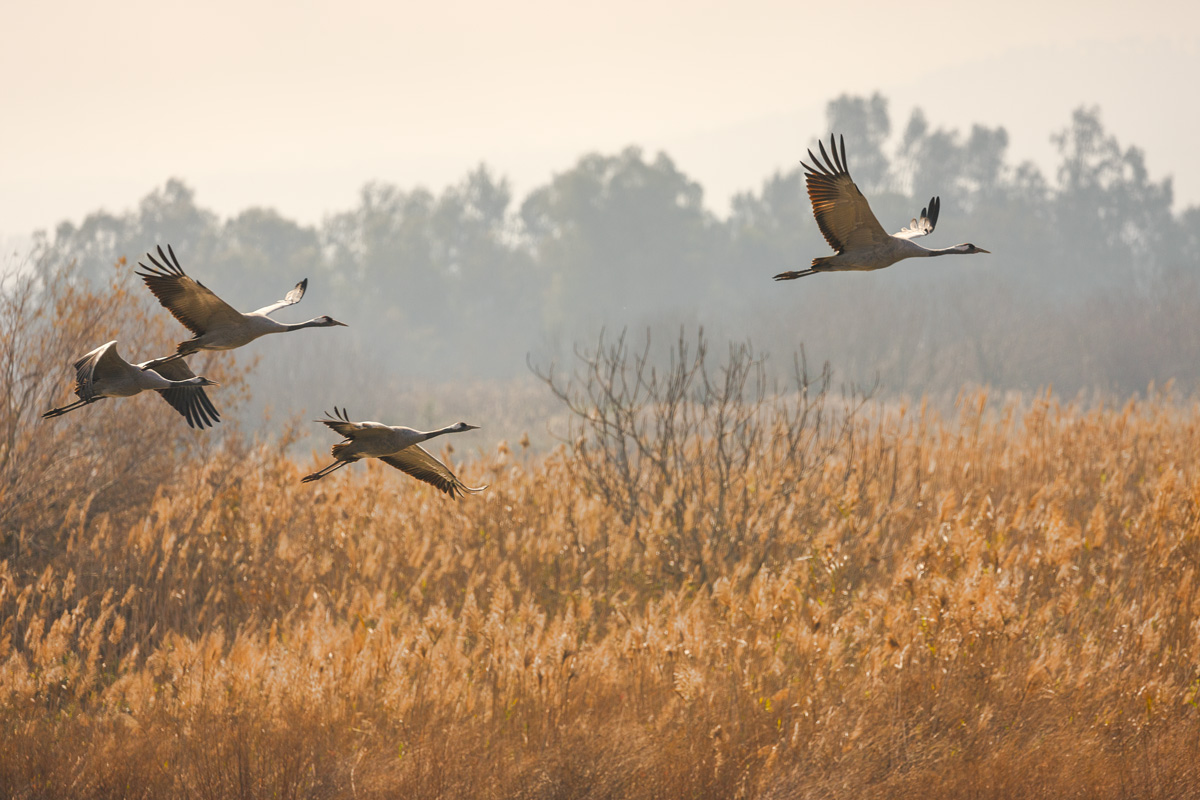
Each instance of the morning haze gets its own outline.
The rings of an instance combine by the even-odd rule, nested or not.
[[[236,305],[249,310],[277,299],[301,277],[311,281],[304,311],[285,309],[280,318],[329,314],[352,327],[259,343],[251,421],[263,407],[315,414],[352,392],[362,413],[373,417],[399,406],[432,417],[468,413],[452,399],[430,406],[430,382],[529,379],[529,366],[570,365],[575,347],[628,328],[640,342],[648,329],[660,344],[703,326],[712,341],[751,341],[786,369],[802,346],[813,363],[829,361],[841,379],[896,395],[953,397],[964,384],[1027,391],[1050,385],[1067,397],[1088,389],[1124,396],[1170,381],[1188,392],[1196,387],[1200,341],[1189,321],[1197,301],[1196,262],[1200,209],[1175,210],[1171,180],[1151,178],[1147,153],[1108,130],[1101,108],[1080,107],[1047,134],[1058,152],[1051,171],[1011,160],[1005,127],[943,128],[918,108],[895,112],[884,95],[833,97],[819,128],[844,134],[851,171],[886,229],[899,230],[937,193],[943,210],[931,246],[972,242],[993,252],[978,259],[907,262],[877,274],[814,275],[795,285],[774,284],[769,277],[829,253],[813,219],[799,166],[767,176],[756,189],[736,195],[726,216],[707,209],[703,188],[665,154],[632,148],[584,156],[520,197],[506,178],[481,164],[440,190],[369,182],[354,204],[307,226],[268,209],[249,209],[227,218],[203,206],[189,182],[174,178],[142,199],[135,211],[62,223],[37,246],[38,259],[58,266],[75,260],[82,274],[102,281],[122,256],[134,262],[155,245],[171,243],[186,270]]]
[[[1196,8],[1173,3],[666,3],[134,3],[19,4],[0,14],[0,785],[0,798],[625,798],[1171,799],[1198,795],[1200,732],[1200,189],[1196,106],[1182,90],[1200,71]],[[885,231],[928,232],[920,243],[955,255],[773,282],[832,253],[813,216],[828,230],[857,197],[846,175],[817,177],[812,199],[799,160],[833,133],[844,137],[848,168]],[[275,321],[229,313],[176,267],[243,312],[278,303]],[[189,334],[225,349],[164,361]],[[862,267],[861,240],[844,227],[845,258]]]

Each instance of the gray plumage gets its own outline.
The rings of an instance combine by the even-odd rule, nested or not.
[[[323,316],[299,323],[281,323],[269,318],[272,313],[300,301],[306,291],[307,279],[301,281],[281,300],[251,312],[244,313],[237,311],[202,284],[188,276],[182,269],[169,244],[166,253],[157,246],[161,263],[150,253],[146,253],[153,266],[139,265],[145,271],[136,273],[165,308],[182,324],[194,334],[193,338],[179,343],[176,354],[159,360],[157,364],[173,361],[201,350],[228,350],[243,346],[266,334],[291,331],[314,327],[346,326],[328,316]]]
[[[480,492],[488,487],[471,488],[462,483],[449,468],[421,447],[420,443],[444,434],[463,432],[479,428],[463,422],[434,431],[424,432],[401,426],[389,426],[375,421],[351,422],[344,408],[339,410],[335,406],[335,413],[317,421],[323,423],[342,436],[346,440],[331,447],[335,462],[316,472],[302,478],[302,482],[315,481],[356,460],[373,457],[435,487],[453,497]]]
[[[884,268],[906,258],[990,252],[969,243],[941,249],[927,249],[910,240],[934,232],[940,210],[940,198],[935,196],[917,219],[894,235],[889,235],[876,219],[866,199],[849,175],[843,137],[839,137],[840,152],[831,135],[831,157],[820,142],[819,149],[824,163],[809,150],[808,154],[815,167],[801,162],[806,171],[806,185],[819,230],[837,255],[813,258],[811,269],[779,273],[774,280],[789,280],[819,272],[834,271],[866,271]]]
[[[182,359],[170,361],[151,368],[153,361],[134,365],[126,361],[118,354],[115,339],[93,350],[74,363],[76,378],[74,391],[80,399],[74,403],[45,412],[42,418],[52,418],[108,397],[128,397],[147,391],[158,391],[165,401],[186,419],[192,428],[210,427],[219,420],[219,415],[202,387],[219,385],[206,378],[196,376]]]

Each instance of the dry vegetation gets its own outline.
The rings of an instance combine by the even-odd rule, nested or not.
[[[293,462],[279,442],[248,442],[225,423],[223,437],[194,433],[156,397],[107,402],[48,423],[36,415],[65,396],[70,358],[111,336],[166,343],[168,336],[135,312],[120,332],[88,327],[97,307],[133,307],[120,269],[112,287],[95,295],[64,276],[11,277],[4,285],[0,358],[5,393],[0,432],[0,796],[20,798],[595,797],[1186,797],[1200,781],[1200,414],[1161,397],[1116,408],[1077,409],[1043,395],[1019,408],[964,396],[956,417],[831,397],[826,374],[777,392],[748,348],[733,348],[721,366],[680,342],[673,366],[656,373],[620,340],[584,357],[575,376],[547,378],[578,420],[565,446],[541,457],[501,444],[491,456],[457,466],[468,482],[489,481],[491,490],[456,503],[382,465],[357,466],[311,487],[298,480],[313,464]],[[237,374],[212,395],[226,417],[236,417]]]

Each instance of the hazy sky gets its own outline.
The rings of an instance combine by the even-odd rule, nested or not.
[[[611,152],[631,143],[666,152],[707,190],[709,205],[723,212],[733,191],[755,188],[774,170],[791,168],[824,128],[824,103],[840,93],[881,91],[889,98],[896,129],[918,104],[934,126],[964,128],[975,122],[1008,127],[1013,160],[1033,159],[1048,170],[1055,164],[1049,137],[1080,104],[1098,104],[1109,132],[1146,150],[1152,177],[1174,175],[1178,205],[1200,204],[1200,114],[1193,84],[1200,73],[1200,5],[1177,0],[1034,2],[664,2],[363,2],[305,3],[128,1],[35,3],[0,0],[0,243],[104,207],[123,212],[171,176],[183,177],[197,192],[198,202],[223,214],[264,205],[307,223],[352,206],[364,181],[376,180],[441,189],[482,161],[513,180],[519,196],[591,150]]]

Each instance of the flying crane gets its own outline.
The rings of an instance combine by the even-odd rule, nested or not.
[[[969,243],[938,249],[925,248],[911,240],[934,232],[940,209],[940,198],[935,196],[917,219],[895,234],[888,234],[875,217],[866,199],[849,175],[843,137],[839,137],[841,154],[831,135],[832,159],[819,141],[819,149],[824,163],[809,150],[808,154],[815,167],[801,162],[805,169],[806,185],[818,226],[828,244],[836,251],[835,255],[814,258],[810,269],[784,272],[774,276],[775,280],[790,280],[820,272],[837,271],[868,271],[884,268],[906,258],[964,254],[990,253]]]

